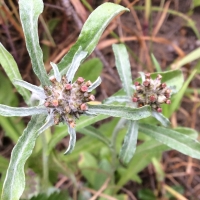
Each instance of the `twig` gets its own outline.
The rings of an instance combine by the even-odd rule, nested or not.
[[[166,2],[166,3],[163,10],[162,14],[156,26],[153,31],[152,36],[155,37],[159,31],[161,27],[162,26],[168,10],[169,6],[171,2],[172,1],[170,1]]]
[[[96,200],[94,199],[98,198],[98,195],[99,197],[101,193],[107,188],[108,184],[110,181],[110,176],[109,179],[108,177],[102,186],[95,194],[92,198],[88,199],[91,200]]]

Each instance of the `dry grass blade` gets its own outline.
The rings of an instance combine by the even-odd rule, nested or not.
[[[165,183],[164,186],[163,186],[165,190],[166,190],[175,197],[179,200],[189,200],[183,196],[179,193],[167,185]]]
[[[159,31],[161,27],[162,26],[166,16],[169,6],[171,2],[172,1],[167,1],[165,5],[161,16],[160,19],[157,24],[153,31],[152,36],[155,37]]]
[[[88,16],[88,15],[84,7],[81,3],[80,0],[70,0],[71,4],[73,5],[76,12],[79,16],[81,18],[82,22],[85,22]]]
[[[141,61],[146,59],[147,63],[147,65],[149,72],[153,72],[153,69],[151,60],[146,42],[143,40],[138,41],[141,43],[140,53],[140,57],[139,55]],[[123,1],[127,7],[129,7],[130,10],[136,23],[137,28],[139,32],[139,35],[143,35],[143,32],[141,24],[136,12],[135,11],[131,5],[130,7],[130,4],[128,0],[123,0]],[[141,70],[140,68],[139,70]]]
[[[110,181],[110,177],[107,179],[106,180],[102,186],[96,193],[93,197],[88,200],[93,200],[97,199],[100,195],[107,187]]]
[[[153,41],[154,42],[163,44],[167,45],[171,45],[175,50],[180,57],[184,57],[185,56],[185,52],[182,49],[172,42],[171,41],[161,37],[157,37],[153,38],[155,37],[145,36],[141,36],[140,39],[141,40]],[[103,41],[98,44],[98,49],[100,50],[119,42],[118,39],[109,39],[104,41]],[[120,38],[121,43],[122,42],[131,41],[137,41],[138,39],[138,37],[134,36],[130,37],[128,37]]]

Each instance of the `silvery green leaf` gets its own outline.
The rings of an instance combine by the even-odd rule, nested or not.
[[[30,56],[33,69],[34,73],[36,74],[40,81],[43,86],[46,85],[50,85],[50,82],[45,69],[43,61],[43,53],[41,49],[39,44],[38,31],[38,18],[41,13],[42,13],[44,5],[42,0],[19,0],[19,6],[20,16],[22,27],[24,32],[27,49]]]
[[[22,80],[22,78],[19,71],[17,64],[14,59],[12,55],[7,51],[1,43],[0,44],[0,63],[5,71],[7,75],[11,82],[15,85],[14,80],[14,79],[18,79]],[[30,94],[28,91],[23,88],[16,86],[17,91],[22,95],[27,104],[29,104]]]
[[[56,64],[52,62],[50,62],[51,65],[53,69],[54,73],[54,75],[57,81],[60,82],[61,80],[61,75],[58,68]]]
[[[151,107],[149,106],[144,106],[140,108],[134,108],[126,106],[110,105],[100,104],[102,105],[89,105],[88,103],[88,111],[94,113],[98,114],[102,114],[111,116],[116,117],[121,117],[127,119],[133,120],[137,120],[151,116]]]
[[[170,121],[167,119],[169,118],[167,118],[161,113],[154,111],[152,111],[152,116],[158,120],[162,125],[166,127],[170,125]]]
[[[115,57],[115,61],[118,72],[119,75],[122,82],[123,88],[128,96],[129,97],[131,97],[133,95],[132,82],[131,71],[131,67],[130,65],[128,53],[124,44],[115,44],[111,47],[113,47],[113,49]]]
[[[60,71],[62,75],[66,74],[66,72],[72,62],[72,59],[80,46],[82,46],[82,50],[88,52],[88,56],[92,53],[96,46],[103,32],[108,25],[114,17],[123,12],[128,11],[130,10],[122,6],[112,3],[108,2],[103,4],[102,4],[92,12],[86,21],[83,26],[80,34],[76,42],[72,47],[68,53],[63,57],[61,61],[58,65]]]
[[[142,84],[145,80],[145,76],[144,72],[138,72],[140,75],[142,80]]]
[[[102,77],[98,77],[95,82],[94,81],[90,87],[89,85],[88,92],[90,92],[100,85],[102,81],[101,78]]]
[[[84,58],[86,58],[86,57],[88,53],[86,51],[82,51],[82,47],[80,46],[78,50],[75,54],[73,58],[72,62],[66,74],[67,78],[69,82],[72,82],[73,79],[75,74]]]
[[[131,121],[130,119],[128,129],[124,139],[124,142],[120,151],[120,153],[119,157],[122,163],[127,164],[129,163],[133,156],[135,152],[137,144],[138,130],[139,126],[138,125],[138,121]]]
[[[67,149],[64,154],[68,154],[72,152],[75,146],[76,140],[76,133],[75,129],[70,127],[69,125],[68,127],[68,132],[70,136],[69,145]]]
[[[47,97],[46,96],[44,92],[44,89],[40,87],[34,85],[22,80],[14,80],[14,84],[15,84],[22,87],[27,89],[33,93],[38,95],[39,97],[43,99]]]
[[[168,146],[169,147],[174,149],[182,153],[197,159],[200,159],[200,143],[198,140],[192,139],[192,138],[177,131],[171,130],[173,129],[158,126],[147,124],[140,124],[139,128],[140,132],[144,133],[158,141]]]
[[[45,115],[35,115],[37,116],[33,116],[27,126],[22,135],[15,146],[12,151],[9,165],[4,182],[2,191],[1,200],[19,200],[22,194],[25,187],[25,181],[24,166],[27,160],[32,153],[33,149],[35,145],[35,142],[38,136],[38,130],[43,124],[46,117]]]
[[[29,107],[12,107],[4,105],[1,105],[0,103],[0,115],[5,116],[11,117],[12,116],[28,116],[40,114],[48,114],[47,108],[43,106]]]
[[[45,130],[54,125],[54,120],[52,115],[48,115],[45,121],[45,124],[38,130],[38,134],[40,134],[44,132]]]
[[[125,103],[127,103],[131,101],[131,99],[127,96],[112,96],[108,98],[103,101],[104,104],[110,104],[114,102]]]

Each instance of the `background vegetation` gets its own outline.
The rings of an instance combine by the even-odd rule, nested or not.
[[[67,156],[62,155],[68,145],[68,137],[62,138],[66,133],[66,127],[61,125],[45,132],[45,136],[38,139],[34,151],[25,166],[26,176],[26,188],[21,199],[128,199],[200,199],[200,192],[199,161],[170,149],[166,146],[157,142],[141,132],[138,139],[138,146],[134,157],[127,166],[121,164],[113,165],[111,153],[102,138],[111,136],[114,131],[119,131],[116,143],[117,153],[120,149],[127,127],[119,128],[119,118],[110,118],[85,128],[77,123],[78,139],[73,153]],[[75,77],[82,76],[94,82],[99,75],[104,80],[96,92],[97,101],[101,101],[117,92],[122,86],[115,65],[115,60],[111,45],[115,43],[124,43],[128,49],[131,65],[132,79],[137,78],[139,70],[152,73],[157,72],[161,73],[171,69],[181,69],[184,74],[184,84],[179,93],[173,97],[170,107],[163,108],[164,115],[170,118],[172,129],[197,139],[200,128],[199,120],[200,110],[199,95],[200,47],[199,1],[181,1],[177,0],[171,1],[157,0],[135,1],[122,0],[114,2],[129,8],[130,12],[114,19],[103,34],[97,47],[89,58],[81,66]],[[44,56],[45,68],[50,71],[50,60],[57,64],[75,42],[85,21],[90,13],[98,6],[107,1],[77,0],[61,0],[57,1],[46,0],[43,14],[39,17],[39,36]],[[24,37],[19,18],[18,5],[17,1],[6,1],[0,0],[0,9],[0,39],[2,43],[15,59],[24,80],[37,85],[40,84],[32,71],[30,60],[25,45]],[[1,131],[0,155],[1,188],[8,165],[11,151],[30,118],[6,118],[0,117]],[[0,103],[12,106],[25,106],[23,99],[15,90],[1,68],[0,75]],[[179,83],[180,81],[175,74],[169,74],[169,79]],[[146,121],[151,124],[158,124],[153,118]],[[99,140],[94,137],[94,132],[101,136]],[[160,64],[156,64],[155,57]]]

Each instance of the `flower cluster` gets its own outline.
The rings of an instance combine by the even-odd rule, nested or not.
[[[80,117],[79,116],[79,115],[84,113],[84,111],[88,110],[87,104],[86,103],[90,101],[94,101],[95,99],[94,95],[91,94],[88,89],[92,84],[90,81],[85,82],[84,78],[80,77],[73,83],[69,82],[66,77],[64,75],[59,83],[54,77],[49,80],[52,82],[52,85],[44,87],[44,92],[46,97],[45,100],[44,104],[46,108],[47,108],[50,115],[52,115],[53,113],[54,124],[58,124],[63,121],[63,120],[67,122],[71,128],[75,128],[75,119]]]
[[[160,105],[164,103],[169,104],[171,103],[170,99],[171,91],[167,86],[166,83],[162,83],[161,81],[162,77],[161,75],[158,75],[155,80],[151,79],[150,74],[148,73],[146,74],[145,75],[145,79],[141,85],[139,82],[135,82],[135,92],[132,99],[133,102],[137,102],[138,103],[138,107],[141,107],[145,105],[149,105],[155,110],[158,112],[162,112],[162,109]]]

